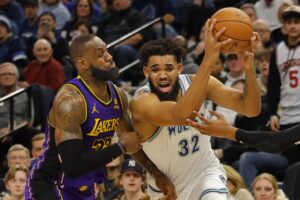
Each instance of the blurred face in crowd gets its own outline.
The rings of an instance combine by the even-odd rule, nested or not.
[[[288,37],[292,38],[296,40],[298,40],[300,36],[300,18],[299,18],[293,17],[295,18],[290,18],[286,20],[285,21],[283,27],[284,25],[284,30],[285,30],[288,36]]]
[[[131,3],[131,0],[111,0],[113,1],[112,5],[112,9],[115,11],[122,11],[130,7]]]
[[[263,44],[264,44],[270,41],[271,35],[271,30],[268,25],[264,20],[258,19],[260,20],[256,20],[253,24],[253,27],[254,31],[259,33],[260,36]]]
[[[51,15],[44,15],[40,17],[39,23],[39,27],[44,26],[42,25],[47,24],[47,29],[50,30],[54,30],[56,25],[55,21]]]
[[[38,10],[38,6],[31,4],[26,4],[24,7],[25,16],[30,19],[33,19],[37,17]]]
[[[80,0],[79,3],[78,3],[76,8],[77,16],[81,18],[88,17],[92,11],[92,9],[89,4],[88,0]]]
[[[53,51],[50,43],[45,39],[39,39],[35,44],[33,50],[33,54],[36,58],[36,60],[40,63],[44,63],[48,61],[52,57]]]
[[[13,198],[14,199],[18,197],[19,198],[23,197],[25,193],[25,187],[26,183],[27,175],[24,171],[18,170],[17,172],[16,170],[15,176],[14,178],[7,181],[6,186],[6,187],[10,192]]]
[[[9,33],[7,27],[2,23],[4,22],[0,22],[0,41],[6,38],[8,34]]]
[[[253,22],[254,21],[257,19],[256,13],[254,9],[250,7],[246,7],[242,9],[250,18]]]
[[[0,67],[0,85],[4,87],[11,87],[16,85],[17,81],[17,73],[15,68],[8,64],[5,65]]]
[[[127,172],[122,173],[120,179],[120,184],[123,188],[125,192],[135,192],[140,191],[144,183],[142,176],[140,173],[133,171],[125,171]]]
[[[30,157],[28,153],[24,150],[13,150],[15,151],[11,151],[7,156],[7,162],[8,160],[7,164],[9,168],[14,165],[18,164],[22,164],[28,167],[30,166]]]
[[[259,179],[255,184],[253,188],[253,192],[255,200],[274,200],[276,196],[275,189],[270,181],[266,179]]]
[[[239,76],[244,72],[242,64],[239,60],[237,56],[235,55],[229,55],[226,60],[226,64],[229,70],[230,75],[231,75],[235,77]]]
[[[31,151],[32,157],[37,159],[40,154],[41,154],[43,145],[44,139],[39,139],[41,140],[36,140],[32,142],[32,149]]]
[[[257,67],[259,71],[262,76],[268,76],[269,72],[269,61],[270,57],[266,55],[255,59]]]

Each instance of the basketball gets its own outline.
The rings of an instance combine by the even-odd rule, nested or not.
[[[219,39],[219,41],[223,41],[230,38],[232,39],[232,42],[222,47],[221,51],[225,53],[236,53],[240,51],[244,50],[249,47],[251,38],[253,35],[253,29],[252,22],[249,16],[243,11],[239,9],[232,7],[229,7],[218,10],[210,19],[216,18],[217,20],[213,32],[214,35],[224,27],[226,27],[226,31],[223,33]]]

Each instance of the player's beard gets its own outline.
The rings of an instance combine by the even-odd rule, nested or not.
[[[91,73],[92,77],[96,79],[96,80],[103,81],[112,81],[116,80],[119,76],[119,71],[117,67],[111,68],[111,69],[107,71],[108,70],[102,70],[97,68],[92,65],[91,66]]]
[[[177,78],[171,92],[167,93],[164,93],[160,91],[160,90],[156,88],[150,78],[148,79],[150,80],[148,80],[151,92],[152,92],[157,95],[161,102],[162,101],[176,101],[176,100],[178,96],[180,87],[178,79],[178,76]]]

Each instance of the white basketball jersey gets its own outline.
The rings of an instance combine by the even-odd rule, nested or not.
[[[148,141],[143,143],[143,149],[146,154],[161,171],[170,178],[176,188],[177,194],[185,188],[197,178],[203,172],[207,169],[213,167],[218,167],[220,164],[219,160],[215,157],[214,153],[211,148],[210,137],[202,134],[195,128],[188,126],[165,126],[159,128]],[[179,83],[182,94],[183,96],[191,83],[191,81],[188,75],[179,75]],[[207,111],[204,103],[199,112],[206,117]],[[150,91],[149,86],[146,85],[138,90]],[[149,185],[157,190],[157,187],[150,181]]]
[[[282,115],[280,120],[280,124],[287,124],[296,123],[300,122],[300,48],[299,44],[295,49],[290,49],[286,46],[285,42],[281,42],[277,47],[276,52],[276,56],[277,60],[276,60],[281,80],[281,85],[280,92],[281,90],[280,103],[280,107],[282,110]]]

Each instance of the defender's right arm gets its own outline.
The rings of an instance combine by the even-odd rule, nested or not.
[[[65,85],[58,93],[53,103],[53,106],[49,114],[49,120],[55,129],[55,140],[62,168],[68,177],[75,178],[83,174],[94,170],[105,165],[124,153],[125,151],[121,143],[116,143],[104,149],[100,149],[95,151],[83,151],[82,134],[80,125],[84,122],[87,113],[83,96],[72,86]]]

